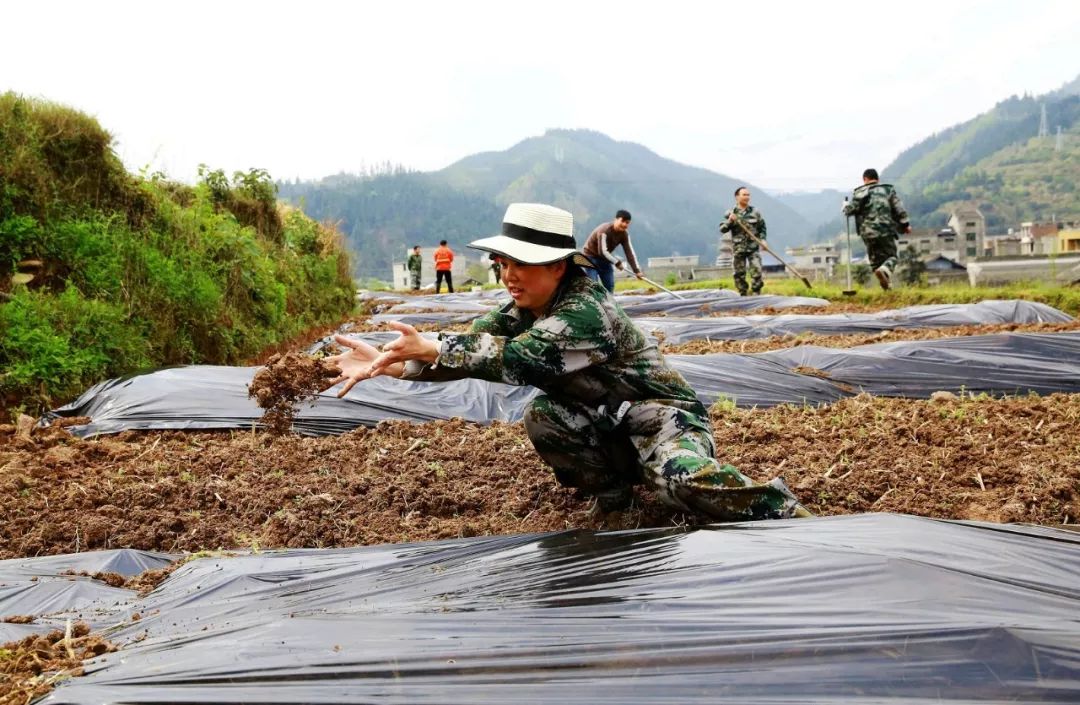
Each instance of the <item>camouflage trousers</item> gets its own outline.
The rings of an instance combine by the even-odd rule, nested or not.
[[[421,272],[418,270],[410,270],[409,274],[410,282],[410,288],[413,290],[419,290],[421,286]]]
[[[885,265],[891,272],[895,271],[898,260],[897,236],[889,235],[863,238],[871,268],[876,269]]]
[[[623,415],[557,401],[546,395],[540,395],[531,403],[524,416],[526,430],[537,452],[553,469],[557,480],[564,486],[579,488],[586,494],[595,494],[643,483],[658,494],[664,502],[682,510],[704,514],[717,521],[739,521],[789,516],[796,503],[794,496],[773,485],[756,485],[732,465],[719,463],[715,458],[715,444],[707,419],[685,407],[696,406],[688,402],[638,402],[630,405]]]
[[[735,252],[733,258],[734,280],[736,287],[741,295],[747,295],[748,291],[746,276],[748,272],[752,282],[751,292],[756,295],[761,293],[763,287],[762,266],[760,252],[755,250],[748,252]]]

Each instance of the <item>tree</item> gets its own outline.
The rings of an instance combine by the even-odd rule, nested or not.
[[[921,258],[913,245],[909,245],[906,249],[899,254],[899,258],[898,267],[900,271],[902,281],[908,285],[918,285],[921,281],[926,271],[926,265]]]
[[[852,267],[851,277],[854,281],[861,286],[865,286],[870,282],[872,275],[872,270],[870,266],[866,264],[857,264]]]

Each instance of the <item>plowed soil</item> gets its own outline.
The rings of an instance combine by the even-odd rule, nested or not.
[[[423,424],[392,422],[335,437],[313,438],[250,433],[131,432],[88,440],[73,438],[64,428],[24,429],[0,425],[0,559],[120,547],[168,551],[192,551],[239,547],[327,547],[581,528],[625,528],[702,522],[706,519],[670,511],[641,489],[638,508],[605,516],[591,513],[592,502],[558,486],[531,446],[520,424],[479,425],[456,420]],[[820,408],[783,407],[767,410],[714,409],[713,421],[721,456],[760,482],[780,474],[816,515],[887,511],[932,517],[1046,524],[1075,523],[1080,509],[1080,394],[1000,400],[961,398],[942,393],[937,401],[882,399],[863,395]]]
[[[829,335],[813,333],[794,334],[757,339],[735,340],[697,340],[679,344],[662,343],[661,350],[667,354],[754,353],[807,345],[835,348],[845,348],[876,343],[921,340],[932,340],[950,337],[985,335],[1004,332],[1041,333],[1076,331],[1080,330],[1080,320],[1063,323],[1050,323],[973,325],[939,328],[894,330],[871,333],[847,335]]]
[[[70,636],[60,629],[44,635],[33,636],[0,646],[0,705],[24,705],[48,693],[58,681],[66,677],[78,676],[83,674],[82,661],[113,651],[117,648],[100,637],[89,634],[89,628],[84,622],[73,625]]]

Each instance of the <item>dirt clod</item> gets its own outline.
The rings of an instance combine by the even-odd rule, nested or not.
[[[259,407],[265,409],[261,422],[272,435],[280,435],[290,432],[299,404],[314,398],[326,385],[338,376],[338,370],[325,360],[300,353],[290,352],[272,356],[263,368],[257,371],[249,387],[249,396],[255,399]]]

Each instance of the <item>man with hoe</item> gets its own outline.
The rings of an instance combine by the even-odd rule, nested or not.
[[[747,187],[741,186],[734,191],[736,205],[725,213],[724,221],[720,224],[720,231],[724,233],[731,232],[733,251],[734,282],[741,296],[745,296],[749,294],[760,295],[763,287],[762,263],[758,243],[745,231],[748,230],[761,240],[765,240],[767,236],[766,223],[761,213],[750,204],[750,193]],[[752,284],[749,288],[745,278],[749,272]]]
[[[888,184],[879,183],[877,170],[870,168],[863,172],[863,185],[855,189],[850,202],[845,199],[843,210],[845,217],[855,216],[857,233],[865,244],[870,265],[882,288],[886,290],[890,288],[892,274],[896,266],[898,251],[897,244],[899,233],[911,233],[911,228],[908,216],[893,186]]]
[[[716,520],[733,521],[808,515],[780,479],[758,486],[732,466],[717,461],[708,413],[687,383],[622,311],[606,288],[585,275],[591,264],[576,248],[571,213],[548,205],[515,203],[508,206],[500,235],[473,241],[469,246],[495,255],[502,265],[502,280],[512,300],[474,322],[469,333],[440,333],[437,341],[423,338],[410,325],[390,323],[401,335],[380,349],[339,335],[335,339],[347,351],[329,359],[342,373],[332,384],[344,383],[339,398],[360,381],[381,375],[411,380],[442,381],[469,377],[516,385],[532,385],[541,391],[523,416],[526,430],[538,454],[552,467],[559,482],[596,498],[599,511],[618,511],[632,504],[634,484],[645,483],[666,502],[683,510],[701,512]]]
[[[583,253],[592,265],[586,269],[586,275],[595,281],[600,281],[609,292],[614,292],[614,268],[623,271],[623,262],[612,253],[618,245],[622,245],[628,262],[636,277],[642,279],[643,275],[630,242],[629,227],[632,215],[626,210],[618,210],[612,222],[604,222],[592,232],[586,241]]]

